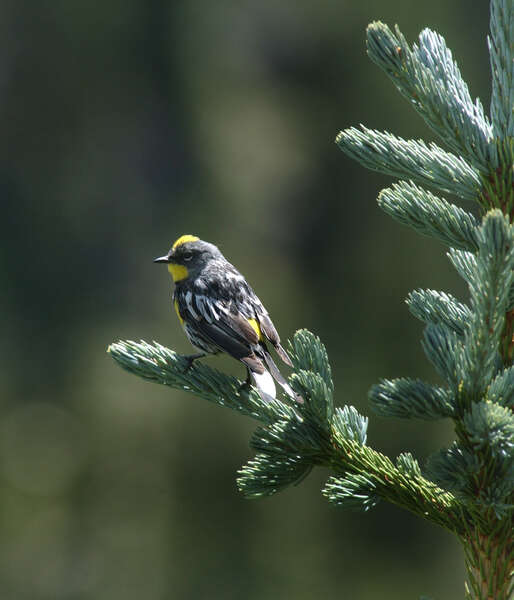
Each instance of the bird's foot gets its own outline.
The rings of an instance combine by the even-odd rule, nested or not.
[[[184,373],[186,373],[190,370],[192,366],[194,361],[207,355],[204,353],[197,353],[195,354],[187,355],[183,355],[180,357],[186,361],[186,365],[184,371]]]
[[[245,392],[249,393],[252,386],[252,381],[251,376],[249,371],[248,370],[247,375],[247,376],[244,382],[240,385],[239,390]]]

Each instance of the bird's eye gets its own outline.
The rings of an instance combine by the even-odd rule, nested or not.
[[[192,259],[193,255],[194,254],[190,251],[188,251],[183,254],[183,259],[186,261],[188,261]]]

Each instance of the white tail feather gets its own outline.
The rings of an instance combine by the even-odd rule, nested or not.
[[[287,395],[294,399],[297,396],[290,386],[285,378],[283,377],[268,351],[264,351],[264,357],[265,361],[273,377],[277,382],[284,390]]]
[[[261,374],[250,371],[252,377],[258,390],[265,401],[269,401],[270,398],[275,400],[276,396],[276,389],[274,381],[270,373],[266,370]]]

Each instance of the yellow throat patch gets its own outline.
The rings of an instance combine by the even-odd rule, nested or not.
[[[168,269],[173,279],[174,283],[176,283],[185,279],[189,276],[188,268],[183,265],[168,263]],[[199,238],[193,235],[189,234],[185,234],[178,238],[174,243],[172,247],[172,251],[180,246],[185,243],[199,241]]]
[[[192,242],[199,241],[199,238],[193,235],[189,234],[185,234],[178,238],[174,243],[172,247],[172,250],[174,250],[181,245],[187,242]]]
[[[184,266],[179,264],[169,263],[168,265],[168,269],[175,283],[180,281],[186,279],[189,275],[188,269]]]

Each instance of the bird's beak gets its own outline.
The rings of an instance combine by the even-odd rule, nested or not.
[[[153,262],[156,263],[169,263],[169,258],[166,254],[166,256],[162,256],[154,259]]]

